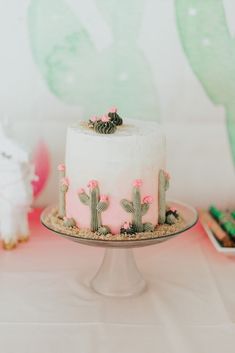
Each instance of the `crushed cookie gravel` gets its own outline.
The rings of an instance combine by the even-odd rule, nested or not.
[[[124,234],[113,234],[101,235],[96,232],[91,232],[90,229],[78,228],[77,226],[69,227],[64,226],[63,220],[58,217],[58,210],[54,207],[48,214],[43,217],[43,223],[49,228],[57,232],[61,233],[75,237],[86,239],[101,240],[109,241],[110,240],[114,241],[115,240],[121,241],[130,240],[151,239],[158,238],[166,236],[182,231],[185,227],[185,222],[180,215],[179,218],[175,224],[171,225],[165,224],[156,226],[154,232],[143,232],[130,235]]]

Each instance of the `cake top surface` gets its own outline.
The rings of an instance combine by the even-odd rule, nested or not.
[[[117,128],[114,134],[99,134],[94,130],[89,128],[86,121],[78,121],[77,123],[70,126],[69,127],[73,132],[79,134],[83,134],[91,136],[95,136],[102,139],[106,138],[107,139],[112,139],[120,137],[143,136],[157,134],[162,135],[163,132],[160,124],[156,122],[150,121],[143,121],[135,119],[125,119],[125,123]]]

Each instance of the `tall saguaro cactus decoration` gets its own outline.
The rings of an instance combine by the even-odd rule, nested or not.
[[[142,221],[142,217],[146,214],[149,209],[149,207],[152,202],[152,197],[150,196],[146,196],[143,198],[143,202],[141,202],[141,197],[140,188],[143,184],[142,180],[138,179],[133,182],[132,198],[132,202],[126,199],[122,199],[121,201],[121,205],[124,210],[129,213],[132,213],[132,222],[137,232],[150,231],[154,230],[153,229],[153,225],[151,223],[147,223],[143,224]]]
[[[166,191],[168,190],[169,186],[169,181],[170,177],[168,173],[161,169],[159,172],[158,181],[158,210],[159,208],[158,223],[160,224],[164,224],[166,220]]]
[[[179,35],[184,50],[190,64],[196,76],[201,83],[210,100],[215,104],[224,106],[226,112],[228,133],[234,162],[235,164],[235,46],[234,39],[231,35],[227,23],[222,0],[211,0],[207,1],[189,0],[175,0],[176,17]]]
[[[83,188],[79,190],[78,195],[79,198],[82,203],[90,208],[91,213],[90,226],[91,231],[95,232],[99,230],[101,227],[104,231],[108,228],[104,226],[102,228],[101,213],[107,209],[109,205],[109,201],[107,196],[105,195],[100,195],[100,193],[98,183],[96,180],[92,180],[88,182],[89,191],[89,195],[87,194]]]
[[[63,218],[62,219],[66,216],[66,192],[68,191],[69,183],[68,178],[65,177],[65,166],[64,164],[60,164],[57,169],[58,169],[59,173],[59,218]]]

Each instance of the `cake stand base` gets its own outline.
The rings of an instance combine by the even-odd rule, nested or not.
[[[97,273],[91,282],[91,286],[97,293],[108,296],[113,296],[124,297],[133,296],[138,294],[142,292],[146,289],[146,282],[142,277],[137,267],[132,249],[122,249],[106,248],[103,260],[101,265]]]
[[[197,221],[198,217],[196,210],[190,206],[177,201],[168,201],[168,205],[172,208],[177,209],[184,220],[184,224],[181,229],[175,230],[174,229],[167,235],[138,239],[134,239],[128,238],[124,240],[89,239],[89,238],[70,235],[58,229],[50,223],[50,217],[48,218],[55,206],[50,206],[44,210],[41,216],[42,224],[51,231],[71,241],[87,245],[94,246],[105,247],[105,252],[104,257],[101,265],[97,273],[91,282],[91,288],[97,293],[108,296],[125,297],[133,296],[142,293],[146,288],[146,282],[140,274],[136,265],[134,255],[132,249],[135,247],[147,246],[161,243],[169,240],[191,228]]]

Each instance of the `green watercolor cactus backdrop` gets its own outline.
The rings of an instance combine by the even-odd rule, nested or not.
[[[156,88],[150,66],[138,44],[139,35],[141,27],[144,8],[144,0],[127,1],[109,0],[97,0],[95,3],[103,20],[107,24],[112,37],[112,44],[100,51],[97,50],[89,33],[79,19],[79,14],[75,13],[65,0],[31,0],[28,12],[28,26],[31,46],[34,60],[51,92],[63,102],[80,106],[86,115],[105,112],[109,105],[116,105],[126,116],[136,118],[158,119],[158,109]]]
[[[94,0],[93,2],[97,8],[101,17],[108,27],[112,38],[112,43],[101,50],[97,50],[93,39],[86,27],[80,20],[79,14],[70,7],[70,3],[65,0],[31,0],[28,10],[28,27],[31,47],[34,60],[50,91],[64,103],[81,107],[85,115],[105,112],[108,105],[117,105],[126,116],[159,120],[159,113],[156,88],[151,69],[138,43],[145,6],[144,0],[129,1],[105,0]],[[235,163],[235,42],[229,31],[222,0],[175,0],[176,24],[183,49],[194,73],[201,83],[207,96],[213,103],[225,107],[228,132],[233,158]]]
[[[178,30],[182,45],[193,71],[201,83],[206,93],[214,104],[224,106],[226,113],[227,125],[229,137],[234,162],[235,164],[235,43],[234,39],[229,32],[222,0],[175,0],[175,7]]]

